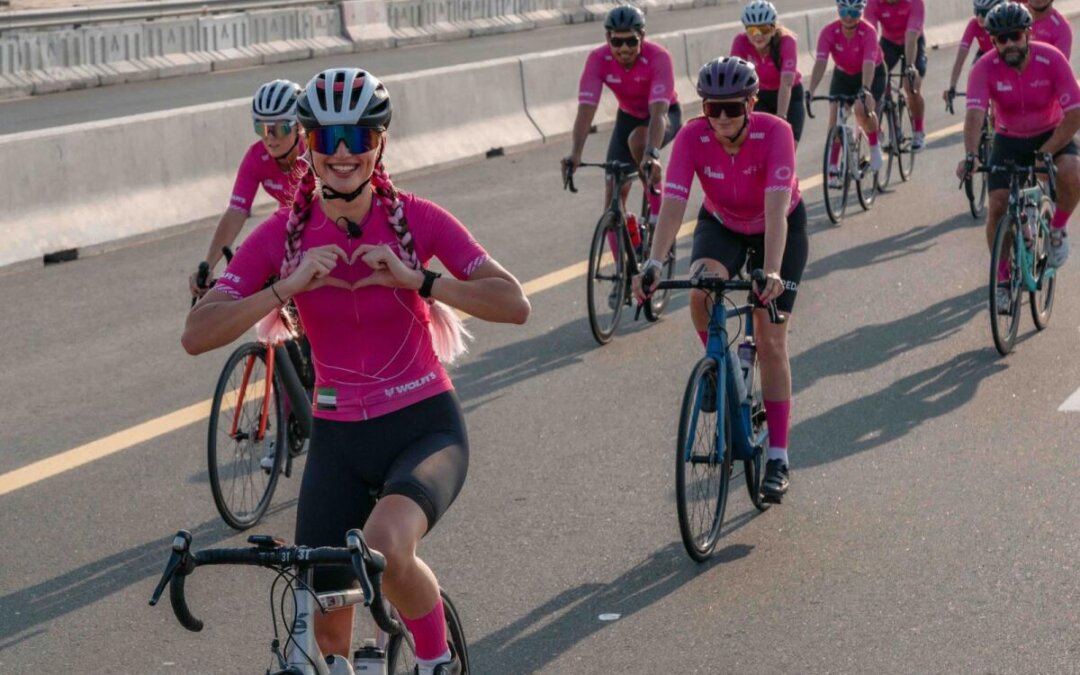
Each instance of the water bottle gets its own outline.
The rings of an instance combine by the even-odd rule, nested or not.
[[[355,675],[354,671],[347,658],[336,655],[331,655],[326,658],[326,662],[329,669],[329,675]]]
[[[630,213],[627,217],[626,222],[631,242],[636,251],[641,247],[641,234],[636,214]]]
[[[1035,203],[1028,202],[1025,205],[1021,215],[1022,234],[1029,249],[1034,242],[1036,230],[1038,226],[1038,212]]]
[[[741,377],[734,377],[735,381],[738,400],[740,403],[747,400],[748,395],[745,382],[745,374]],[[739,362],[740,357],[729,347],[729,358],[733,364]],[[742,347],[740,346],[740,352]]]
[[[756,355],[756,346],[752,338],[747,337],[738,345],[738,356],[741,368],[746,394],[748,396],[752,395],[754,383],[754,367]]]
[[[354,652],[353,664],[356,675],[387,675],[387,664],[385,652],[377,647],[370,640],[361,648]]]

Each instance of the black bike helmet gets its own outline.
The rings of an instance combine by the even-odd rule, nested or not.
[[[697,93],[703,99],[737,97],[749,98],[759,91],[759,78],[753,64],[739,57],[720,57],[708,62],[700,68],[697,81]]]
[[[985,28],[989,34],[995,35],[1012,31],[1025,30],[1031,27],[1033,20],[1028,8],[1016,2],[1005,2],[993,8],[988,14],[985,21]]]
[[[619,32],[632,31],[640,33],[644,31],[645,25],[645,18],[640,9],[628,4],[624,4],[616,7],[609,11],[605,18],[604,25],[605,29],[610,32]]]
[[[334,68],[323,71],[312,78],[307,84],[304,91],[297,99],[297,118],[304,128],[309,130],[334,125],[353,125],[375,128],[385,132],[389,125],[392,111],[389,93],[384,84],[373,75],[359,68]]]

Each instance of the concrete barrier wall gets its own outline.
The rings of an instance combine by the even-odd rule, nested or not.
[[[578,85],[585,60],[592,47],[574,47],[525,56],[520,59],[523,76],[524,95],[523,99],[529,115],[546,140],[570,133],[572,129],[578,105]],[[604,92],[593,123],[602,126],[614,121],[618,106],[611,92]]]

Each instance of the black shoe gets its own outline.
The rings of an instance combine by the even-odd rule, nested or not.
[[[706,413],[715,413],[717,409],[717,393],[715,380],[706,376],[702,385],[701,412]]]
[[[436,665],[432,672],[432,675],[461,675],[462,671],[462,667],[461,662],[454,650],[450,645],[451,653],[451,661],[445,662]],[[414,668],[414,675],[419,675],[420,671],[419,665]]]
[[[762,494],[766,500],[775,503],[780,503],[789,488],[789,467],[780,458],[767,461],[765,469],[765,475],[762,486]]]

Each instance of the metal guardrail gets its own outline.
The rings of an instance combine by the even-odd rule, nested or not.
[[[76,25],[146,21],[156,19],[206,15],[256,10],[285,9],[315,6],[331,6],[339,4],[339,0],[162,0],[155,2],[139,2],[54,9],[8,11],[0,9],[0,31],[23,30],[35,30]]]

